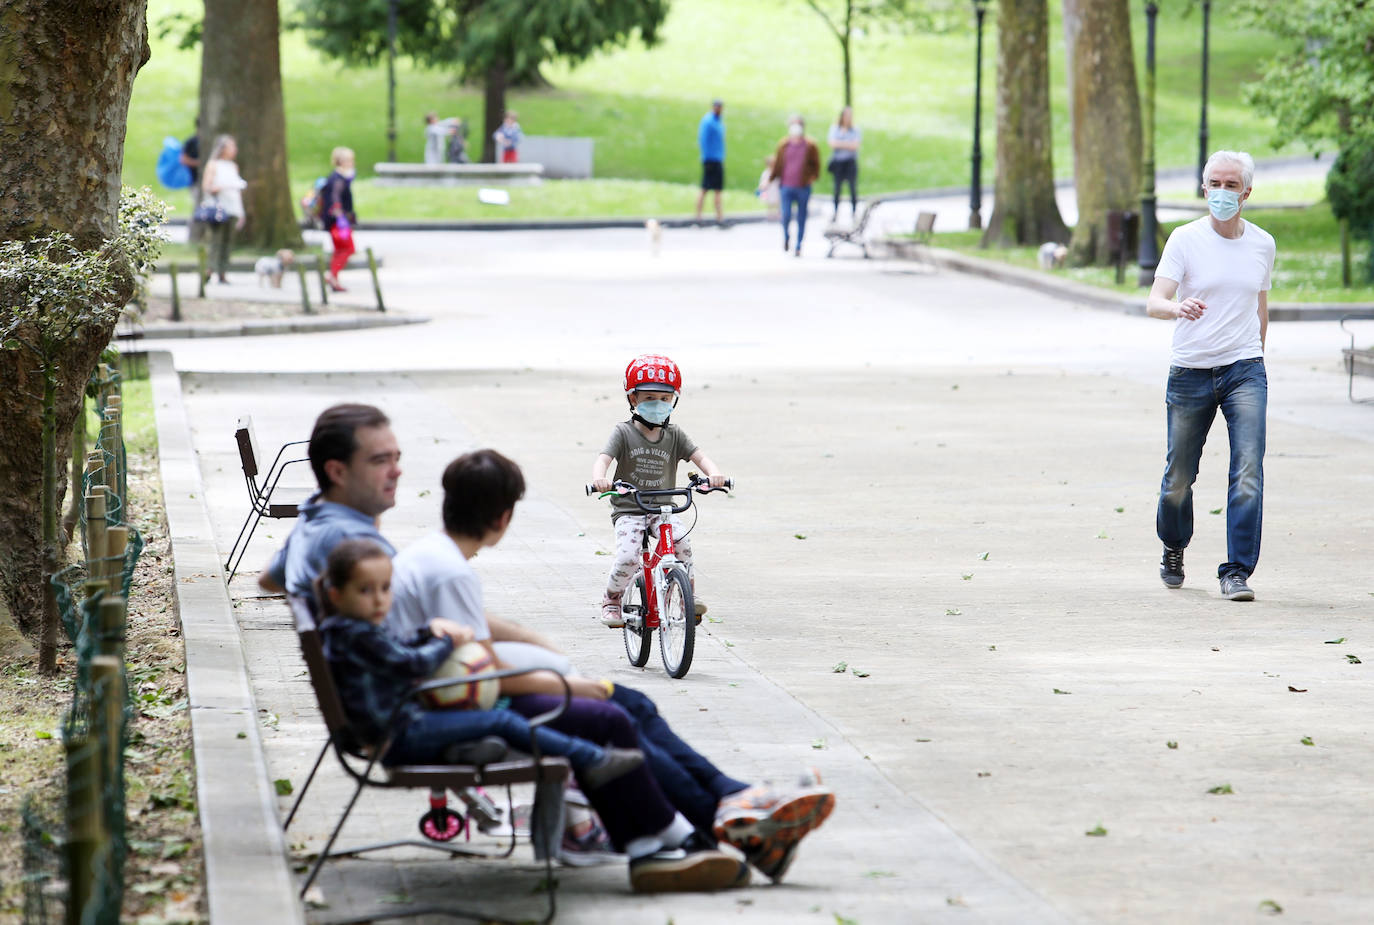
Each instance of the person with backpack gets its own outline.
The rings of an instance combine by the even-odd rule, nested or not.
[[[352,231],[356,222],[351,192],[351,184],[356,172],[354,151],[345,147],[335,147],[330,155],[334,169],[318,192],[316,198],[316,214],[324,228],[329,232],[334,249],[326,279],[332,290],[338,292],[347,291],[341,284],[338,276],[355,250]]]

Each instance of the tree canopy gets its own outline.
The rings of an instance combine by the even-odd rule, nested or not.
[[[501,63],[512,74],[534,73],[542,62],[558,59],[579,62],[603,48],[626,44],[636,33],[648,45],[654,44],[668,11],[668,0],[478,0],[397,0],[397,52],[428,66],[453,66],[461,79],[482,79],[494,64]],[[307,32],[310,43],[329,56],[350,63],[375,63],[386,54],[388,0],[298,0],[299,23]]]
[[[1275,118],[1277,145],[1300,139],[1315,149],[1324,141],[1333,141],[1343,149],[1352,135],[1374,138],[1374,0],[1286,0],[1280,4],[1267,0],[1240,0],[1236,12],[1251,22],[1292,41],[1287,52],[1260,62],[1260,79],[1247,88],[1246,99]]]

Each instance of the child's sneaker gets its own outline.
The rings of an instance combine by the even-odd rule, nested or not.
[[[797,845],[805,835],[821,825],[833,810],[835,802],[834,793],[815,787],[780,792],[767,784],[750,788],[725,798],[718,807],[714,829],[715,836],[742,851],[749,863],[776,883],[783,878],[794,858]]]
[[[605,595],[601,604],[601,620],[604,625],[611,629],[623,628],[625,623],[620,596],[613,597]]]

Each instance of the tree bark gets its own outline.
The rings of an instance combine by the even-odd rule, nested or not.
[[[1139,210],[1142,135],[1139,98],[1130,33],[1129,0],[1064,0],[1064,23],[1071,94],[1074,164],[1078,219],[1069,247],[1072,265],[1109,264],[1109,243],[1106,237],[1106,213],[1110,210]]]
[[[981,245],[1003,247],[1067,241],[1070,236],[1056,203],[1052,157],[1052,132],[1049,102],[1048,31],[1048,10],[1046,0],[1000,0],[998,15],[998,58],[996,172],[994,206]]]
[[[484,133],[482,151],[482,162],[493,163],[496,159],[495,141],[493,135],[502,123],[506,107],[507,71],[505,62],[498,59],[486,72],[484,86]]]
[[[200,98],[200,131],[202,160],[208,160],[216,138],[223,134],[233,135],[238,145],[238,167],[247,185],[243,192],[246,226],[235,235],[236,242],[264,250],[301,246],[300,226],[290,189],[287,160],[285,119],[280,70],[279,39],[280,25],[277,0],[205,0]],[[329,164],[319,164],[318,173],[329,173]]]
[[[55,230],[70,231],[80,248],[95,249],[116,230],[127,110],[134,77],[148,57],[146,0],[7,0],[0,8],[0,193],[0,240],[22,240]],[[0,587],[18,628],[31,635],[39,630],[44,586],[42,483],[43,372],[27,350],[0,350]],[[81,404],[85,385],[113,331],[113,323],[87,327],[64,345],[57,359],[60,376],[54,397],[57,433],[69,433]],[[119,298],[126,299],[134,291],[131,277]],[[8,293],[0,286],[0,304],[8,304]]]

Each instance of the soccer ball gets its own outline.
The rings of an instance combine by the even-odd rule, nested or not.
[[[433,707],[452,709],[491,709],[499,696],[499,679],[489,679],[472,684],[458,684],[425,692],[424,696]],[[495,668],[495,662],[489,651],[478,642],[469,642],[455,649],[429,680],[457,678],[489,671]]]

